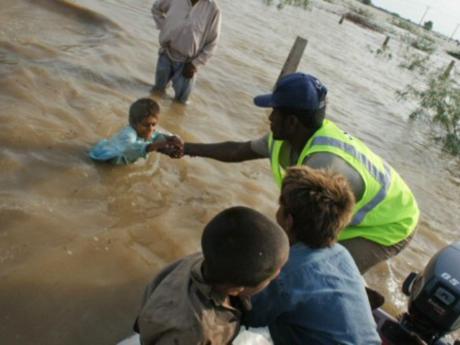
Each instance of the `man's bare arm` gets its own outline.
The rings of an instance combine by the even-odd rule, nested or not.
[[[251,141],[243,142],[235,142],[227,141],[229,142],[213,143],[208,144],[188,143],[184,143],[184,155],[193,156],[204,157],[213,159],[224,162],[240,162],[248,160],[258,159],[266,157],[254,151],[251,147]]]

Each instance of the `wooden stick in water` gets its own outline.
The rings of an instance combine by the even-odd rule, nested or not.
[[[445,79],[447,79],[449,76],[454,66],[455,62],[455,60],[452,60],[449,64],[445,71],[443,73],[442,77]]]
[[[285,76],[284,75],[296,72],[302,56],[306,47],[308,41],[305,39],[298,36],[295,41],[280,73],[275,84],[276,85],[281,77]]]

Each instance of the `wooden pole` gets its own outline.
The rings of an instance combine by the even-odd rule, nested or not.
[[[427,6],[425,11],[421,19],[420,18],[419,26],[422,25],[423,20],[425,17],[430,7],[431,6]]]
[[[456,28],[454,30],[451,35],[449,39],[453,39],[454,36],[457,30],[460,26],[460,22],[459,24],[457,24]]]
[[[284,75],[296,72],[302,56],[306,47],[308,41],[305,39],[298,36],[295,41],[280,73],[275,84],[276,85],[280,79]]]
[[[447,79],[449,76],[454,66],[455,62],[455,60],[451,60],[451,61],[448,66],[444,72],[442,76],[445,79]]]
[[[387,35],[382,45],[382,50],[385,50],[387,47],[388,43],[390,39],[389,35],[388,37]]]

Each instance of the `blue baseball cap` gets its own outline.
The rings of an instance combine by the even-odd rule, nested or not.
[[[269,107],[274,108],[283,107],[314,111],[325,107],[325,97],[327,93],[327,89],[318,79],[311,75],[298,72],[298,73],[289,74],[281,78],[276,85],[272,94],[261,95],[254,98],[255,105],[261,107]]]

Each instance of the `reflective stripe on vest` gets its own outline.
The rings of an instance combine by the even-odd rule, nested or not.
[[[385,170],[384,172],[380,171],[367,157],[367,156],[356,150],[356,148],[349,144],[330,137],[316,137],[313,141],[312,145],[324,145],[333,146],[346,152],[358,160],[379,183],[381,187],[380,191],[366,204],[355,214],[350,224],[354,226],[359,225],[367,214],[375,208],[386,197],[391,184],[391,169],[387,163],[383,162]]]

